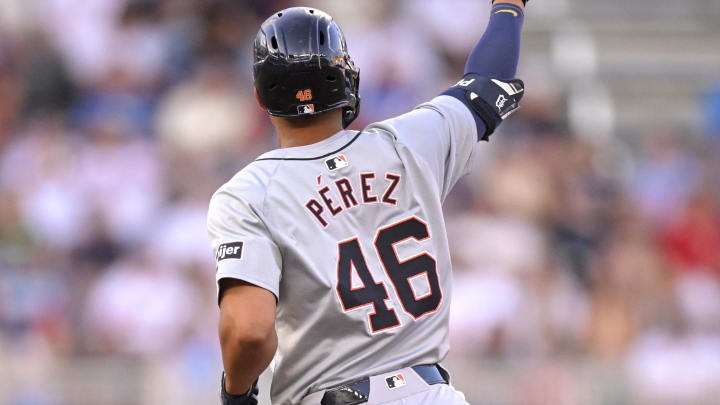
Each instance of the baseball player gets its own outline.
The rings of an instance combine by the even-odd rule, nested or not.
[[[359,110],[359,71],[348,54],[344,34],[329,15],[315,8],[297,7],[277,12],[263,23],[254,42],[254,76],[257,101],[268,111],[281,147],[261,155],[220,188],[209,203],[208,226],[217,262],[218,299],[221,315],[219,330],[224,366],[221,391],[222,404],[257,404],[257,378],[276,355],[271,392],[273,404],[466,404],[464,396],[450,385],[450,375],[438,364],[448,355],[448,322],[451,292],[451,263],[441,204],[460,177],[468,173],[473,152],[518,105],[524,90],[522,81],[515,79],[525,0],[505,0],[494,3],[488,28],[468,58],[464,76],[444,93],[403,115],[354,131],[344,129],[356,118]]]

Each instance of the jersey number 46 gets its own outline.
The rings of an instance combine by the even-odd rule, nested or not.
[[[443,299],[438,277],[436,261],[432,256],[425,252],[402,261],[398,258],[395,245],[409,239],[419,242],[430,238],[427,224],[415,216],[400,222],[381,228],[376,235],[374,246],[382,267],[391,283],[404,311],[416,320],[427,314],[435,312]],[[339,249],[336,291],[345,312],[372,305],[373,310],[368,316],[370,328],[373,334],[400,326],[400,321],[394,309],[388,308],[386,301],[390,299],[384,282],[376,282],[369,270],[367,262],[357,237],[339,243]],[[419,297],[413,287],[413,280],[422,277],[427,281],[428,291]],[[353,286],[352,278],[353,268],[361,282],[361,286]]]

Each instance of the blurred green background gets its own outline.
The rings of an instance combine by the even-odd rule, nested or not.
[[[362,110],[354,128],[404,112],[458,81],[468,52],[483,33],[490,1],[468,0],[370,1],[110,0],[0,0],[0,404],[216,404],[220,369],[213,262],[205,227],[206,206],[213,191],[259,154],[277,146],[271,126],[252,98],[251,43],[261,21],[275,10],[308,4],[331,13],[346,33],[350,51],[361,71]],[[720,3],[715,0],[606,0],[534,0],[529,2],[519,74],[528,88],[521,110],[478,150],[473,174],[462,180],[446,203],[456,282],[451,322],[452,350],[448,362],[454,384],[474,404],[717,404],[720,385],[720,159]]]

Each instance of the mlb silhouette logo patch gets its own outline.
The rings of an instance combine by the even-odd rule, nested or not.
[[[406,381],[402,373],[398,373],[398,374],[393,375],[385,379],[386,384],[389,389],[392,389],[404,386],[406,385]]]
[[[350,164],[349,163],[346,157],[342,154],[340,154],[325,161],[326,167],[327,165],[328,170],[333,171],[342,168],[346,167]]]
[[[303,115],[309,114],[313,114],[315,112],[314,108],[314,104],[305,104],[304,105],[300,105],[296,108],[298,109],[298,114]]]

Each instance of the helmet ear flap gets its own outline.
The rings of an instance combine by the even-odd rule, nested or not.
[[[348,96],[349,106],[343,108],[342,126],[344,130],[346,128],[358,117],[360,110],[360,103],[361,99],[359,93],[359,82],[360,78],[358,69],[353,71],[346,72],[347,78],[346,80],[348,85]]]
[[[344,107],[343,110],[342,121],[342,125],[343,129],[347,128],[357,117],[359,113],[360,106],[359,99],[357,99],[354,107]]]

